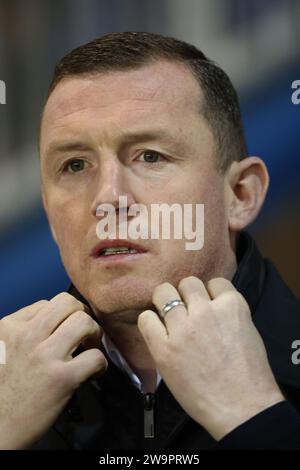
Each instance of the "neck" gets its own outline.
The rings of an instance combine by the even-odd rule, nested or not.
[[[105,332],[116,346],[131,368],[144,385],[147,391],[151,392],[155,391],[157,378],[156,365],[150,353],[142,336],[137,327],[137,318],[140,312],[141,311],[123,311],[113,315],[101,315],[101,324]]]

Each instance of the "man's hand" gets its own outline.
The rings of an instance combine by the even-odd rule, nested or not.
[[[0,365],[0,449],[17,449],[29,447],[44,433],[48,430],[80,384],[93,375],[106,369],[107,362],[104,356],[98,348],[100,343],[102,332],[99,326],[87,312],[87,307],[67,293],[61,293],[49,301],[42,300],[0,320],[0,339],[6,343],[6,364]],[[73,359],[72,354],[82,342],[87,349]]]
[[[227,279],[219,278],[208,281],[207,288],[197,277],[189,277],[182,280],[177,289],[168,283],[161,284],[154,290],[153,301],[159,312],[165,304],[175,299],[182,299],[186,306],[176,306],[165,315],[164,322],[151,310],[144,311],[138,318],[138,326],[165,382],[176,399],[189,415],[203,426],[218,441],[236,427],[268,407],[284,399],[270,368],[263,342],[252,321],[249,308],[244,298]]]

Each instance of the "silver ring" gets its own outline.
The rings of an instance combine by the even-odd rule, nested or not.
[[[175,299],[167,303],[162,307],[160,311],[160,315],[164,318],[167,312],[168,312],[175,307],[179,305],[185,306],[184,302],[179,299]]]

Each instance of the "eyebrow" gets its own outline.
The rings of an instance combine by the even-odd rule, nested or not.
[[[125,145],[140,141],[144,141],[163,140],[174,145],[177,140],[170,133],[165,130],[161,129],[154,129],[150,131],[148,130],[144,131],[130,132],[124,133],[122,136]],[[55,153],[62,153],[78,151],[84,151],[91,150],[91,147],[84,143],[80,141],[75,142],[61,141],[54,141],[50,143],[50,144],[45,153],[47,155]]]
[[[81,151],[85,151],[89,149],[89,147],[81,142],[55,142],[55,141],[51,143],[46,151],[46,154],[50,154],[58,152],[62,153],[64,152]]]
[[[126,141],[129,143],[140,140],[151,140],[162,139],[169,141],[173,141],[174,137],[167,131],[162,129],[155,129],[150,131],[148,130],[145,131],[129,132],[124,136]]]

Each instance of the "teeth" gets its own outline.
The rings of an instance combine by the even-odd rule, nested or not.
[[[137,253],[137,250],[131,248],[125,247],[112,247],[110,248],[104,249],[100,254],[101,256],[105,256],[118,254],[127,253],[129,254],[133,253]]]

